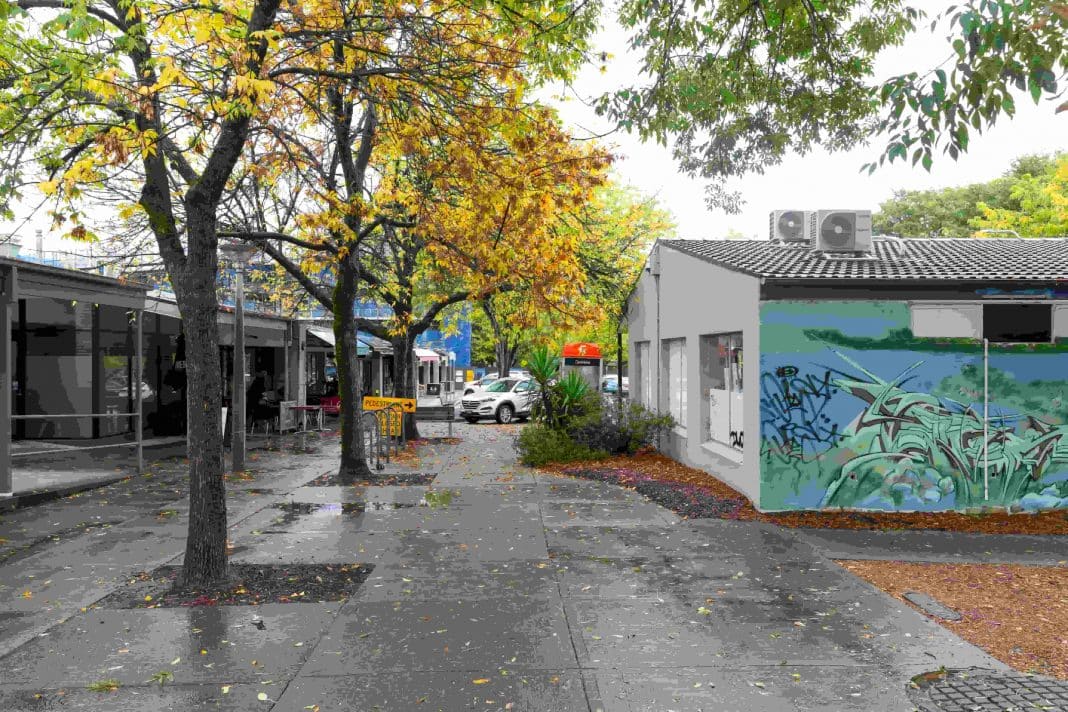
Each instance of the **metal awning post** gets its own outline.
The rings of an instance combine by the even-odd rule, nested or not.
[[[231,261],[234,267],[235,279],[235,305],[232,396],[231,468],[233,472],[245,471],[246,440],[245,436],[246,418],[245,348],[243,274],[249,258],[257,249],[253,246],[241,243],[222,244],[220,249]]]
[[[142,392],[143,372],[143,310],[136,310],[136,331],[135,335],[136,341],[135,351],[134,374],[133,380],[136,385],[135,419],[137,475],[144,474],[143,441],[143,396]]]
[[[11,306],[17,303],[17,268],[14,266],[0,267],[0,498],[7,498],[13,496],[13,482],[11,461],[12,405],[12,393]]]
[[[984,366],[983,370],[984,378],[984,412],[983,416],[984,442],[983,454],[984,462],[984,501],[989,501],[989,383],[989,339],[983,338],[984,358]]]

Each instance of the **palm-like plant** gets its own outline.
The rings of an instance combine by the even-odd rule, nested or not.
[[[539,400],[532,412],[532,419],[550,426],[554,426],[556,422],[556,415],[552,400],[551,388],[553,383],[559,374],[560,362],[559,358],[552,353],[548,346],[542,345],[535,348],[527,364],[528,371],[533,379],[537,382],[539,390]]]

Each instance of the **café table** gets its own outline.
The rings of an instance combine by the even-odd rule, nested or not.
[[[324,431],[323,409],[321,405],[298,405],[289,407],[292,410],[301,412],[302,422],[302,432],[308,432],[307,423],[307,416],[309,412],[316,413],[316,426],[315,430],[320,431]]]

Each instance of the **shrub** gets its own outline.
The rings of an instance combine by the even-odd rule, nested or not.
[[[598,459],[608,456],[606,451],[593,449],[573,440],[563,431],[553,429],[541,424],[532,423],[523,428],[520,432],[516,442],[516,446],[520,460],[523,464],[531,466],[540,466],[551,463],[559,463]]]
[[[602,406],[575,420],[567,430],[568,435],[578,443],[592,449],[603,450],[613,454],[634,454],[641,448],[655,445],[660,437],[675,424],[671,415],[662,415],[649,410],[638,404],[630,404],[621,411],[614,406]]]

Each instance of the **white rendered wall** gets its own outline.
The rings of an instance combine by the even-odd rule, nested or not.
[[[636,363],[636,342],[650,341],[649,357],[654,399],[658,392],[656,381],[661,371],[661,351],[657,335],[657,285],[659,281],[659,339],[686,338],[687,422],[673,433],[662,446],[663,452],[688,465],[707,471],[746,495],[759,507],[759,450],[760,414],[759,389],[759,279],[731,271],[659,244],[659,280],[648,271],[644,271],[628,303],[629,336],[628,343],[630,362]],[[737,450],[708,443],[702,416],[701,401],[708,395],[701,393],[700,336],[731,332],[742,332],[745,354],[743,370],[744,394],[744,431],[747,435],[739,459]],[[630,398],[636,401],[640,396],[632,375]]]

